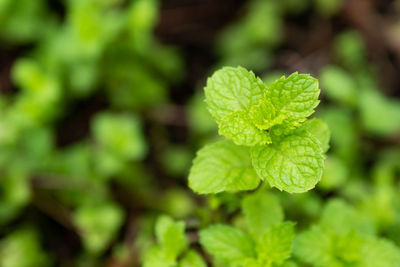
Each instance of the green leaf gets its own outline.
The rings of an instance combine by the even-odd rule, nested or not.
[[[271,143],[271,139],[268,132],[261,130],[254,125],[251,121],[249,117],[246,112],[242,111],[236,111],[229,115],[220,123],[219,128],[219,134],[223,135],[228,138],[232,140],[235,144],[239,145],[252,146],[259,144],[267,144]]]
[[[265,193],[261,193],[253,194],[249,195],[244,198],[242,204],[242,210],[244,214],[247,224],[249,231],[252,235],[254,239],[257,239],[265,233],[270,226],[278,224],[282,222],[284,216],[282,208],[277,199],[273,195]]]
[[[121,114],[115,114],[107,112],[103,112],[96,116],[93,122],[92,129],[96,140],[100,146],[108,152],[119,157],[118,158],[135,160],[143,158],[147,151],[146,143],[141,131],[141,125],[139,120],[136,116]]]
[[[258,127],[265,129],[277,124],[283,124],[291,128],[299,126],[309,116],[314,112],[314,108],[319,104],[318,98],[320,91],[318,87],[318,80],[307,74],[301,74],[295,73],[286,78],[284,76],[271,84],[265,94],[264,100],[264,104],[259,106],[261,110],[260,113],[264,113],[262,109],[271,110],[273,115],[271,118],[268,116],[265,120],[264,124],[260,124],[260,119],[256,120]],[[253,110],[252,114],[256,114],[257,112]],[[252,116],[259,119],[259,116]]]
[[[256,267],[263,266],[258,259],[250,258],[246,259],[245,260],[243,263],[243,266],[246,267]]]
[[[229,191],[250,190],[256,188],[260,180],[251,165],[250,153],[248,148],[235,145],[230,141],[224,140],[206,146],[199,150],[191,168],[189,176],[189,187],[197,193],[202,194],[216,193],[224,191]]]
[[[319,119],[314,118],[310,120],[308,120],[298,129],[300,130],[304,130],[318,140],[324,153],[328,151],[329,147],[330,135],[330,131],[327,124],[321,120]]]
[[[51,259],[44,249],[41,246],[41,242],[40,237],[36,230],[30,227],[23,227],[25,228],[18,229],[11,233],[3,237],[0,243],[0,266],[5,267],[18,267],[53,266],[51,263]]]
[[[251,258],[255,256],[254,244],[250,237],[244,232],[240,230],[227,225],[214,225],[200,231],[200,243],[205,249],[208,253],[217,258],[224,260],[236,262],[243,261],[247,258]]]
[[[330,236],[323,232],[321,228],[317,226],[312,226],[310,229],[297,235],[294,242],[293,249],[294,254],[303,261],[317,267],[336,266],[343,266],[335,259],[333,251],[333,247]]]
[[[340,235],[344,235],[349,233],[352,229],[356,229],[355,224],[357,219],[353,210],[347,203],[340,199],[331,199],[326,205],[322,213],[320,223],[321,227],[333,233]]]
[[[275,125],[282,124],[282,123],[285,118],[285,114],[281,113],[279,114],[275,107],[272,104],[269,99],[264,99],[258,104],[253,106],[250,111],[250,116],[254,124],[260,129],[266,130],[270,128]]]
[[[208,111],[206,106],[204,102],[204,95],[201,93],[196,93],[189,102],[187,114],[188,116],[188,122],[191,129],[196,133],[205,134],[213,132],[216,130],[217,126],[214,119]]]
[[[194,250],[189,250],[180,261],[179,267],[207,267],[207,264],[206,264],[201,256],[201,255]]]
[[[151,248],[145,255],[143,263],[143,267],[172,267],[176,266],[175,264],[175,260],[170,259],[166,256],[165,251],[161,248],[156,246],[156,247]]]
[[[156,225],[156,234],[158,242],[165,253],[165,257],[169,260],[175,260],[184,250],[187,247],[188,243],[185,233],[185,222],[174,222],[170,217],[166,216],[162,216],[157,219]]]
[[[394,267],[399,266],[400,260],[400,249],[390,241],[382,238],[381,239],[375,238],[368,238],[364,243],[361,248],[361,262],[360,266],[367,267]]]
[[[87,250],[93,253],[99,253],[106,249],[109,242],[114,238],[124,219],[124,214],[122,208],[111,202],[107,202],[103,203],[96,203],[84,204],[77,209],[74,215],[74,221],[81,231],[83,243]]]
[[[344,4],[344,1],[340,0],[314,0],[315,8],[317,13],[322,16],[325,17],[329,18],[338,13]]]
[[[268,181],[271,186],[292,193],[300,193],[305,192],[315,187],[315,186],[321,178],[323,171],[324,156],[319,141],[304,131],[300,131],[288,136],[284,137],[271,145],[267,146],[257,146],[252,148],[251,155],[254,168],[261,179]]]
[[[345,184],[349,177],[349,167],[344,160],[334,155],[329,155],[329,157],[325,159],[325,163],[324,172],[321,181],[318,185],[321,188],[325,190],[332,190],[341,188]]]
[[[359,261],[360,259],[360,251],[361,247],[364,242],[364,241],[360,235],[356,232],[352,231],[347,234],[343,236],[335,236],[335,239],[333,239],[334,250],[336,257],[336,258],[340,258],[342,261],[350,263]]]
[[[361,121],[366,129],[371,133],[380,136],[392,136],[400,132],[400,101],[392,99],[388,99],[377,90],[362,90],[359,96],[359,107],[361,115]]]
[[[350,74],[338,67],[334,66],[329,66],[324,68],[321,74],[320,73],[322,87],[327,96],[333,100],[352,106],[354,105],[357,99],[357,87],[356,83],[354,79]]]
[[[278,225],[271,226],[264,234],[259,241],[257,246],[257,250],[259,257],[265,260],[271,264],[272,263],[283,264],[284,261],[290,257],[292,250],[292,245],[294,237],[294,223],[290,222],[285,222]]]
[[[298,267],[300,266],[296,263],[292,261],[287,261],[280,267]]]
[[[128,29],[133,31],[133,34],[137,34],[141,32],[146,32],[151,30],[156,23],[158,14],[158,2],[154,0],[139,0],[133,2],[128,10],[127,15],[127,22],[129,26]]]
[[[346,161],[351,164],[356,161],[359,154],[360,141],[357,120],[354,113],[346,108],[334,107],[325,108],[321,114],[323,121],[327,123],[331,132],[331,141],[332,145],[335,149],[335,153]]]
[[[355,30],[347,30],[337,35],[333,41],[333,46],[336,57],[340,63],[353,70],[357,70],[363,69],[368,62],[367,60],[365,43],[359,31]]]
[[[225,67],[215,72],[208,80],[206,86],[204,89],[209,111],[216,120],[219,123],[232,113],[240,110],[248,112],[252,106],[258,103],[262,99],[264,91],[266,90],[265,84],[251,72],[241,67]]]

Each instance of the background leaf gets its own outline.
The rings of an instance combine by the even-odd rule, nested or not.
[[[206,249],[206,251],[215,257],[223,259],[228,261],[237,263],[243,261],[248,257],[252,257],[255,256],[254,244],[250,237],[244,232],[238,229],[225,225],[213,225],[205,229],[200,231],[200,242],[202,246]]]

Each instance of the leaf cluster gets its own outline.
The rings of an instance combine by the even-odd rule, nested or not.
[[[219,134],[225,136],[228,140],[219,141],[206,146],[199,151],[191,169],[189,177],[189,185],[195,192],[203,194],[216,193],[226,191],[250,190],[256,188],[260,180],[267,180],[271,186],[292,193],[299,193],[307,191],[313,188],[321,178],[323,168],[324,154],[328,148],[329,138],[329,131],[324,123],[317,119],[307,120],[318,104],[319,89],[317,80],[308,75],[295,73],[286,78],[282,77],[274,82],[268,87],[257,77],[252,73],[241,67],[225,67],[212,75],[208,80],[205,89],[206,101],[211,114],[217,122],[219,127]]]

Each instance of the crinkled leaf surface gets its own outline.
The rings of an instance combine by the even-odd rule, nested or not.
[[[272,120],[275,120],[275,124],[284,124],[292,127],[296,127],[314,112],[314,108],[320,103],[318,99],[320,91],[318,87],[318,80],[307,74],[301,74],[295,73],[286,78],[282,77],[273,83],[271,85],[265,93],[265,101],[269,101],[274,108],[273,116]],[[266,120],[264,129],[273,125],[270,121]]]
[[[266,130],[275,125],[280,124],[282,123],[285,118],[285,114],[284,113],[280,113],[280,115],[278,112],[272,104],[269,99],[265,98],[258,103],[258,104],[253,106],[250,111],[250,116],[254,124],[260,129]]]
[[[254,125],[251,121],[247,113],[243,111],[236,111],[226,117],[220,124],[219,133],[232,140],[235,144],[239,145],[252,146],[259,144],[266,144],[271,143],[271,139],[268,132],[261,130]]]
[[[191,168],[189,176],[189,187],[197,193],[202,194],[216,193],[224,191],[229,191],[250,190],[256,188],[260,181],[251,164],[249,148],[235,145],[235,144],[228,140],[224,140],[206,146],[199,150]]]
[[[283,138],[269,146],[257,146],[252,148],[252,160],[254,168],[262,180],[266,179],[269,183],[272,186],[290,193],[300,193],[305,192],[315,187],[315,186],[321,178],[323,170],[324,156],[319,142],[313,137],[305,131],[300,131]]]
[[[266,87],[262,80],[256,77],[253,72],[247,70],[241,67],[225,67],[215,72],[208,80],[206,86],[204,89],[209,111],[216,120],[219,123],[229,115],[235,111],[242,110],[248,112],[252,106],[258,104],[262,98]]]

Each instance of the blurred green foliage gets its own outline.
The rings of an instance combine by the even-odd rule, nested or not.
[[[163,22],[160,11],[167,2],[154,0],[1,0],[0,5],[0,51],[2,64],[0,74],[0,267],[83,266],[225,267],[234,266],[322,266],[397,267],[400,261],[400,142],[400,100],[394,88],[388,88],[385,74],[376,58],[380,57],[364,28],[348,18],[354,13],[343,0],[248,0],[236,5],[241,8],[206,46],[210,65],[187,64],[194,49],[188,46],[176,47],[162,43],[155,34],[157,25]],[[208,111],[201,88],[206,84],[206,73],[226,65],[235,67],[239,65],[255,71],[268,86],[282,75],[294,72],[309,73],[319,78],[322,97],[317,113],[329,126],[331,137],[322,179],[315,189],[303,194],[290,194],[273,189],[265,182],[252,192],[236,192],[197,196],[187,188],[187,176],[197,148],[219,139],[216,124]],[[374,11],[378,17],[386,12],[381,8]],[[321,29],[331,37],[319,36]],[[189,11],[181,16],[192,17]],[[188,25],[179,25],[177,32]]]

